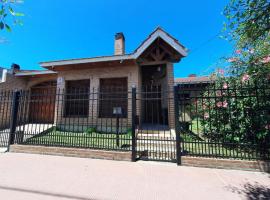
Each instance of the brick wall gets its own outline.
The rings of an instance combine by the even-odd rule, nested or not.
[[[203,167],[213,168],[232,169],[250,170],[255,171],[270,172],[270,162],[268,161],[255,161],[241,160],[225,159],[205,158],[199,157],[195,157],[183,156],[182,159],[182,165],[186,166]]]
[[[86,158],[105,159],[112,160],[127,161],[131,161],[131,152],[110,151],[101,150],[85,149],[73,148],[53,147],[34,146],[28,145],[11,145],[10,148],[10,152],[19,153],[28,153],[35,154],[54,155],[60,156],[79,157]]]
[[[106,128],[105,124],[111,125],[112,124],[115,128],[115,120],[108,119],[104,118],[97,118],[98,114],[98,94],[95,92],[98,92],[99,84],[101,78],[116,78],[127,77],[128,81],[128,89],[130,92],[128,98],[128,115],[126,119],[121,119],[120,124],[123,128],[123,133],[127,127],[131,127],[131,89],[133,85],[138,88],[139,82],[139,68],[136,64],[132,66],[119,66],[92,68],[82,70],[62,71],[58,72],[58,77],[57,90],[62,91],[65,87],[66,81],[75,80],[90,79],[90,89],[91,93],[90,99],[96,99],[89,103],[89,113],[91,113],[88,118],[64,118],[63,115],[64,101],[62,93],[56,98],[55,121],[55,125],[70,123],[74,124],[78,124],[85,129],[89,126],[97,126],[97,128],[102,127],[102,126]],[[70,128],[66,126],[66,129]],[[60,128],[65,128],[63,126]]]
[[[17,90],[24,90],[26,87],[27,82],[26,80],[15,77],[13,74],[7,74],[6,81],[4,82],[0,82],[0,129],[7,128],[9,127],[10,123],[11,111],[12,91]]]
[[[56,76],[46,75],[41,76],[43,77],[17,77],[12,74],[7,74],[6,81],[0,83],[0,129],[7,128],[10,126],[11,111],[12,99],[12,93],[16,90],[28,90],[33,86],[39,83],[46,82],[44,81],[56,80]],[[19,116],[21,111],[22,113],[23,111],[23,118],[19,118],[25,121],[26,120],[27,120],[28,115],[29,101],[25,95],[22,102],[21,100],[19,108]]]
[[[0,82],[0,91],[7,90],[22,90],[26,89],[27,81],[28,80],[24,80],[26,79],[16,77],[12,74],[7,74],[6,82]]]

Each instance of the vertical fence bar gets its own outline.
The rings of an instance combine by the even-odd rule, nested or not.
[[[17,117],[19,105],[19,97],[20,93],[21,92],[17,91],[13,93],[12,100],[11,115],[10,132],[8,148],[9,151],[9,147],[12,143],[13,145],[15,141],[15,136],[17,121]]]
[[[174,99],[175,115],[175,126],[176,142],[176,159],[177,165],[181,165],[181,153],[180,134],[179,117],[179,110],[178,93],[178,88],[179,90],[178,86],[174,86]]]
[[[136,160],[136,129],[135,131],[136,127],[136,88],[134,87],[132,87],[132,162],[135,162]]]

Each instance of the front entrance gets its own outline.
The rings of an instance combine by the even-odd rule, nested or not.
[[[142,66],[141,70],[142,76],[142,125],[148,124],[157,125],[168,125],[168,107],[166,99],[167,80],[166,79],[166,65],[154,65],[152,66]]]
[[[145,65],[141,66],[141,77],[142,85],[141,92],[137,93],[137,102],[139,102],[140,107],[137,107],[137,113],[141,113],[140,117],[141,117],[140,123],[136,131],[137,151],[137,159],[148,160],[154,160],[176,162],[176,144],[175,131],[169,127],[168,122],[168,108],[173,106],[170,105],[171,101],[170,96],[172,96],[171,91],[168,91],[168,85],[166,68],[166,64],[158,64],[156,65]]]
[[[56,81],[48,81],[50,82],[46,82],[33,86],[31,89],[31,93],[29,109],[29,123],[53,123],[54,121],[55,110],[56,90]]]

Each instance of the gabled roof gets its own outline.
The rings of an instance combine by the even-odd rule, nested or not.
[[[153,31],[139,46],[133,53],[133,55],[135,59],[139,57],[157,38],[161,38],[162,39],[166,42],[180,54],[184,57],[187,56],[187,50],[183,45],[179,43],[180,42],[163,30],[163,29],[159,27]]]
[[[130,60],[135,60],[153,43],[157,38],[161,38],[183,57],[187,56],[187,49],[177,40],[162,29],[162,28],[159,27],[153,31],[139,46],[133,53],[129,54],[121,55],[105,56],[88,58],[74,59],[62,60],[45,62],[41,62],[40,65],[45,68],[49,68],[53,66],[69,65],[76,64],[91,63],[104,62]]]

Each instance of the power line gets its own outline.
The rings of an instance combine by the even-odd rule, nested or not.
[[[209,43],[218,38],[219,38],[221,32],[219,32],[204,42],[202,43],[198,46],[192,50],[192,48],[189,54],[194,54],[194,52],[196,52],[201,49],[201,48],[205,46]]]

